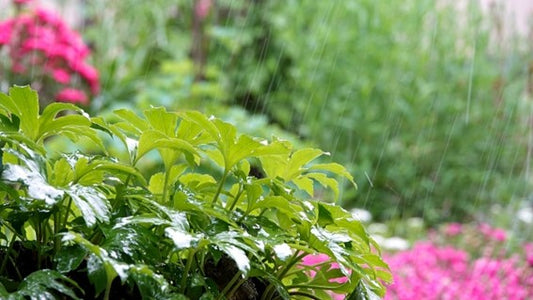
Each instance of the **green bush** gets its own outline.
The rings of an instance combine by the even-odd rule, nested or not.
[[[39,113],[37,93],[27,87],[12,87],[8,95],[0,93],[0,176],[0,297],[10,299],[67,297],[74,299],[86,298],[207,299],[325,299],[330,291],[347,295],[353,299],[368,299],[384,294],[383,282],[391,279],[387,266],[380,258],[378,245],[369,237],[362,224],[341,207],[314,199],[316,183],[339,193],[339,183],[332,176],[341,176],[352,182],[352,176],[340,164],[311,162],[326,153],[314,148],[295,150],[289,142],[276,139],[270,141],[237,134],[235,127],[216,118],[209,118],[196,111],[169,112],[160,107],[145,110],[142,117],[127,109],[114,111],[120,121],[108,122],[100,117],[91,117],[72,104],[52,103]],[[49,144],[66,137],[76,144],[88,139],[100,147],[100,152],[51,153]],[[303,257],[316,252],[328,255],[332,260],[316,269],[300,264]],[[162,162],[161,169],[150,173],[142,171],[136,166],[156,152]],[[103,142],[109,137],[123,143],[124,152],[120,159],[107,153]],[[350,281],[339,283],[329,279],[348,276]],[[203,172],[205,164],[217,166],[215,171]],[[340,269],[329,269],[331,263],[339,263]]]

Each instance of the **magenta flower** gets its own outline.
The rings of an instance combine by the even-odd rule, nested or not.
[[[492,232],[491,237],[497,241],[498,241],[502,242],[506,240],[507,236],[505,231],[502,229],[494,229]]]
[[[14,3],[17,5],[28,4],[32,2],[34,0],[13,0],[13,4]]]
[[[70,82],[71,76],[66,70],[62,69],[53,69],[52,72],[53,78],[58,82],[63,84],[67,84]]]
[[[429,300],[446,299],[470,300],[495,299],[520,300],[533,299],[533,273],[531,269],[520,263],[517,258],[494,258],[486,256],[475,259],[470,258],[465,251],[448,246],[440,247],[430,242],[417,243],[412,249],[394,254],[386,259],[393,273],[394,283],[388,287],[385,300],[404,300],[425,299]]]
[[[212,5],[212,0],[197,0],[195,4],[195,14],[201,19],[205,19],[207,16]]]
[[[56,84],[51,86],[48,81],[43,85],[46,89],[38,92],[45,92],[48,97],[54,97],[59,101],[64,101],[84,104],[88,104],[88,95],[96,95],[100,90],[98,71],[84,61],[90,53],[90,49],[84,44],[79,34],[69,28],[59,15],[47,10],[38,8],[31,12],[18,16],[0,23],[0,47],[6,47],[11,63],[11,71],[21,75],[32,69],[33,78],[43,78],[37,80],[50,80]]]
[[[444,230],[447,235],[451,236],[455,236],[461,233],[462,231],[462,225],[458,223],[449,223],[451,224],[447,224]]]
[[[57,101],[74,103],[84,104],[88,104],[88,100],[86,95],[83,91],[75,89],[69,88],[67,88],[62,90],[56,95],[56,99]]]

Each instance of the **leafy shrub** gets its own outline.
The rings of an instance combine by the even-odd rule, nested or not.
[[[269,141],[238,134],[232,125],[194,111],[173,113],[159,107],[145,110],[142,118],[126,108],[114,112],[120,121],[110,123],[99,117],[91,118],[75,105],[64,103],[52,103],[39,112],[37,94],[27,87],[13,87],[8,95],[0,94],[1,157],[0,206],[0,296],[16,299],[27,297],[52,299],[60,295],[74,299],[101,297],[108,299],[118,297],[172,299],[274,299],[278,298],[321,299],[334,292],[358,299],[384,294],[382,281],[391,279],[386,266],[377,252],[378,247],[361,224],[342,208],[314,199],[315,183],[339,192],[339,184],[331,175],[342,176],[353,182],[352,177],[340,164],[311,162],[325,153],[320,150],[309,148],[295,150],[290,143],[277,139]],[[67,138],[78,144],[85,138],[101,147],[101,153],[51,153],[47,146],[52,139]],[[336,271],[323,268],[316,270],[314,278],[307,275],[302,259],[317,252],[328,255],[339,267]],[[141,172],[136,166],[155,152],[161,157],[162,168],[152,173]],[[103,141],[106,137],[119,140],[125,149],[121,160],[106,153]],[[218,165],[216,171],[202,172],[204,164]],[[346,275],[350,279],[342,283],[328,279]]]
[[[4,21],[0,23],[0,49],[4,49],[9,59],[4,58],[0,80],[18,84],[30,84],[39,91],[43,99],[53,99],[57,101],[76,103],[85,105],[89,105],[89,97],[97,94],[100,89],[98,72],[90,65],[84,61],[90,53],[89,48],[84,43],[78,33],[70,29],[58,15],[46,9],[37,8],[30,11],[21,13],[15,17]]]

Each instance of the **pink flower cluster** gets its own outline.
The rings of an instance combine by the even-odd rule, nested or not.
[[[28,14],[23,14],[0,23],[0,47],[7,47],[11,63],[11,71],[16,74],[23,74],[30,71],[34,74],[40,74],[44,77],[50,78],[59,86],[54,94],[55,100],[84,104],[88,104],[88,97],[87,92],[93,95],[97,94],[100,90],[98,71],[84,61],[90,53],[89,49],[83,42],[79,34],[71,30],[58,15],[47,10],[38,8]]]
[[[520,264],[518,257],[504,258],[497,259],[485,256],[472,260],[467,252],[451,247],[440,247],[430,242],[423,242],[415,245],[413,249],[397,253],[386,260],[390,267],[394,276],[394,283],[388,287],[385,299],[390,300],[437,299],[441,300],[452,299],[478,300],[493,299],[522,300],[533,299],[533,269],[529,265]]]

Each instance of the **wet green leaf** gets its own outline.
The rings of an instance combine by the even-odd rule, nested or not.
[[[57,298],[54,293],[56,292],[69,297],[72,299],[80,299],[73,290],[72,287],[76,288],[80,290],[79,286],[72,280],[56,271],[44,269],[32,273],[23,280],[20,285],[17,292],[9,296],[12,297],[22,296],[34,299],[48,299],[53,300]]]
[[[110,207],[105,194],[96,188],[79,185],[74,185],[65,190],[72,199],[80,211],[82,216],[86,222],[87,226],[91,227],[95,225],[97,221],[104,222],[108,222],[110,215]]]

